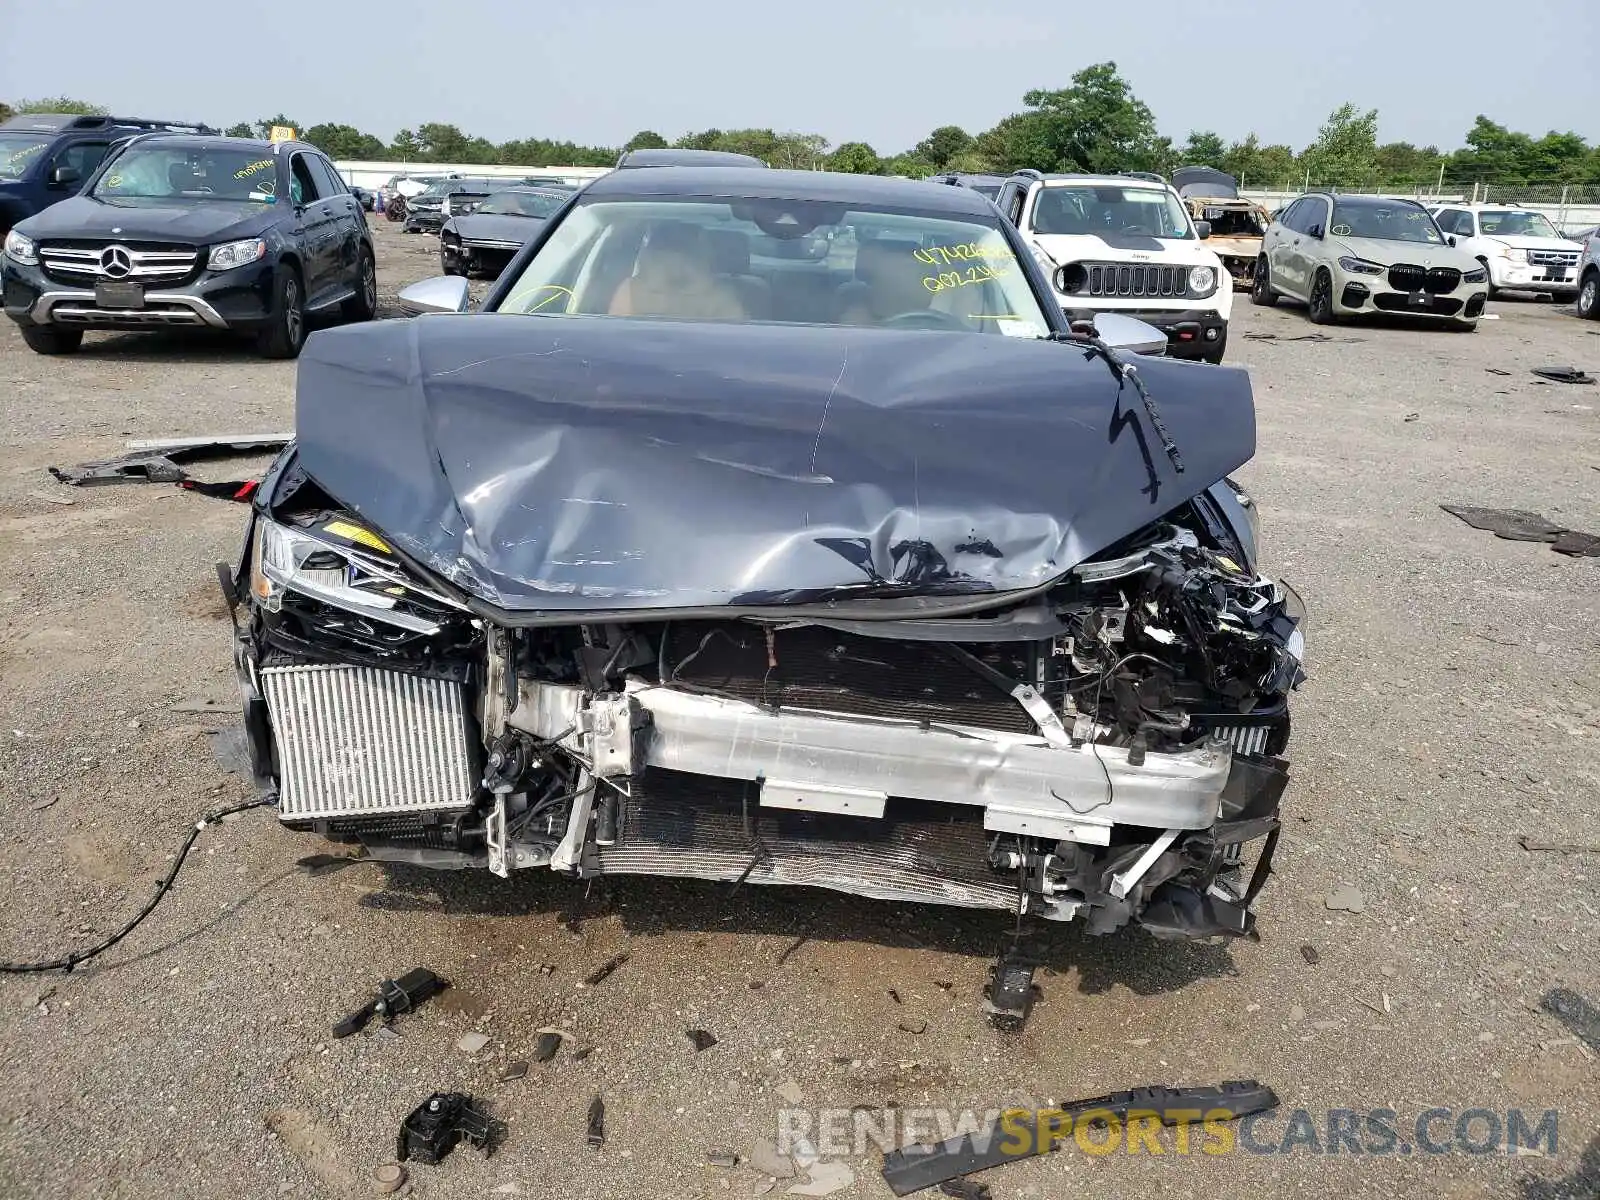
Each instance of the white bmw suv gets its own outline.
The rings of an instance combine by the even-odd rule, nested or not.
[[[1203,243],[1210,231],[1206,221],[1192,221],[1183,200],[1158,177],[1136,176],[1044,175],[1036,171],[1019,171],[1003,184],[995,203],[1020,232],[1052,281],[1056,299],[1069,317],[1090,317],[1107,311],[1130,316],[1160,329],[1168,338],[1168,356],[1221,362],[1225,351],[1234,290],[1220,257]]]
[[[1557,303],[1572,303],[1579,291],[1578,265],[1585,246],[1562,236],[1541,212],[1513,207],[1481,204],[1433,207],[1430,211],[1444,234],[1454,237],[1454,244],[1483,263],[1489,273],[1490,295],[1501,289],[1518,289],[1551,293]]]

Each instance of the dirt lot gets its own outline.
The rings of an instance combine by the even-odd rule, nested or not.
[[[1302,1107],[1323,1136],[1328,1108],[1397,1109],[1403,1142],[1423,1109],[1453,1110],[1431,1128],[1445,1141],[1463,1109],[1560,1111],[1557,1155],[1234,1153],[1088,1156],[1074,1149],[987,1174],[997,1198],[1075,1195],[1552,1197],[1600,1195],[1600,1030],[1540,1010],[1552,988],[1600,1002],[1600,856],[1523,850],[1520,834],[1553,844],[1600,842],[1600,562],[1492,538],[1439,511],[1441,501],[1524,508],[1600,533],[1600,388],[1535,383],[1530,367],[1569,362],[1600,372],[1600,330],[1547,303],[1503,300],[1475,336],[1399,328],[1341,328],[1314,342],[1302,311],[1237,307],[1230,358],[1252,369],[1260,414],[1260,454],[1242,475],[1261,501],[1271,566],[1297,586],[1310,607],[1311,680],[1298,700],[1286,840],[1262,904],[1261,943],[1168,946],[1138,934],[1091,940],[1071,926],[1051,932],[1041,1002],[1025,1034],[1011,1039],[986,1027],[975,1002],[1006,922],[955,910],[923,912],[831,894],[637,882],[592,893],[532,871],[510,882],[364,865],[309,878],[293,862],[323,844],[282,832],[264,811],[203,831],[173,895],[124,945],[70,976],[0,976],[0,1195],[13,1196],[370,1196],[402,1115],[433,1090],[471,1090],[511,1124],[505,1149],[486,1163],[467,1152],[411,1171],[414,1195],[743,1196],[760,1191],[755,1171],[705,1166],[708,1149],[746,1153],[789,1106],[985,1109],[1150,1084],[1260,1077],[1285,1106],[1252,1140],[1278,1146]],[[238,552],[239,507],[158,485],[76,490],[53,483],[45,468],[119,453],[124,439],[289,427],[295,371],[223,342],[97,334],[74,359],[37,358],[0,322],[0,399],[0,958],[45,958],[113,931],[144,900],[195,814],[246,793],[214,760],[206,733],[228,723],[185,702],[234,697],[227,631],[212,564]],[[397,1024],[398,1039],[330,1039],[330,1026],[378,981],[421,963],[454,980],[453,990]],[[380,228],[380,282],[387,293],[434,270],[435,241]],[[570,1034],[554,1061],[500,1083],[507,1062],[527,1059],[542,1025]],[[873,1154],[859,1153],[850,1196],[887,1196]],[[605,1096],[608,1142],[587,1147],[584,1115],[594,1094]],[[624,949],[632,958],[595,988],[582,977]],[[1343,884],[1365,900],[1359,914],[1326,906]],[[721,1041],[695,1054],[683,1032],[697,1026]],[[491,1039],[476,1055],[456,1045],[472,1029]],[[226,463],[209,477],[236,478],[259,463]]]

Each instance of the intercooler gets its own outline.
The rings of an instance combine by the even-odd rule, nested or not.
[[[1016,882],[994,873],[987,865],[985,835],[980,819],[953,819],[947,807],[894,800],[883,819],[773,810],[760,807],[760,785],[652,768],[633,781],[630,797],[621,798],[616,844],[595,849],[598,874],[647,874],[713,880],[820,887],[877,899],[1007,910],[1016,904]]]
[[[259,675],[276,737],[280,779],[280,819],[290,821],[459,809],[471,803],[474,787],[461,684],[359,666],[311,664],[262,668]]]

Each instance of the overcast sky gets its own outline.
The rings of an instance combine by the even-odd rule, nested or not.
[[[953,122],[976,133],[1019,108],[1026,89],[1063,87],[1083,65],[1113,59],[1174,140],[1197,128],[1304,147],[1328,112],[1347,99],[1380,110],[1380,138],[1455,148],[1479,112],[1523,131],[1572,130],[1600,142],[1600,0],[1456,0],[1438,5],[1368,0],[1309,5],[1288,0],[1077,2],[1073,0],[784,0],[380,0],[274,0],[256,5],[231,0],[0,0],[0,99],[66,94],[108,105],[120,114],[229,123],[285,112],[306,124],[341,121],[388,140],[398,129],[437,119],[497,142],[532,135],[616,146],[644,127],[671,137],[709,127],[763,127],[821,133],[834,142],[865,139],[884,155],[907,148],[936,126]]]

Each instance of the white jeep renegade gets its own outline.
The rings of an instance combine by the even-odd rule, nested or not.
[[[1209,224],[1192,220],[1178,193],[1154,176],[1044,175],[1035,171],[1020,171],[1004,183],[995,202],[1023,236],[1050,277],[1059,304],[1069,317],[1088,317],[1107,311],[1137,318],[1163,331],[1168,337],[1168,356],[1222,361],[1234,294],[1232,282],[1218,255],[1205,246]]]

